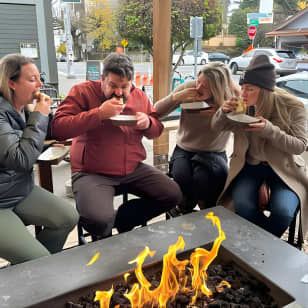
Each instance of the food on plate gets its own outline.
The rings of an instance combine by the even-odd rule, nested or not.
[[[124,103],[124,101],[122,97],[119,99],[120,104],[123,105]]]
[[[234,110],[234,114],[244,114],[246,113],[246,109],[247,107],[243,100],[241,99],[240,98],[237,102],[237,107],[235,111]]]

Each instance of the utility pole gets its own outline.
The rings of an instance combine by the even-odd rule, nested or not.
[[[195,59],[194,68],[194,77],[196,80],[197,76],[197,60],[199,49],[201,52],[201,41],[203,34],[203,17],[190,17],[190,37],[193,38],[194,38],[194,55]]]
[[[38,36],[40,51],[40,70],[46,74],[46,82],[47,82],[58,88],[58,75],[56,61],[56,57],[54,39],[52,23],[52,16],[51,1],[37,0],[36,3],[37,27],[38,31]]]
[[[66,43],[66,55],[67,69],[67,76],[68,78],[72,78],[73,77],[71,74],[71,70],[73,59],[73,54],[71,28],[71,19],[70,4],[68,3],[63,3],[64,15],[64,27]]]

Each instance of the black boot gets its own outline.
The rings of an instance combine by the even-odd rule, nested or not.
[[[93,240],[94,241],[112,236],[112,231],[107,234],[106,233],[106,228],[100,224],[96,222],[90,220],[84,217],[80,216],[79,221],[79,222],[84,230],[86,230],[91,236]]]
[[[191,213],[195,207],[197,203],[197,202],[193,197],[186,195],[183,196],[183,201],[178,206],[183,214]]]
[[[148,221],[164,212],[164,209],[158,206],[158,203],[145,199],[131,199],[120,206],[118,210],[116,215],[114,227],[116,227],[119,233],[126,232],[132,230],[134,227],[142,225],[142,226],[146,225],[147,221]]]

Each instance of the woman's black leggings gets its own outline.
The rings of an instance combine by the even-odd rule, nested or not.
[[[171,158],[171,173],[174,179],[180,186],[184,196],[185,196],[196,201],[200,200],[204,201],[207,207],[215,206],[218,198],[224,187],[228,172],[227,158],[225,152],[189,152],[184,150],[177,146],[176,147]]]

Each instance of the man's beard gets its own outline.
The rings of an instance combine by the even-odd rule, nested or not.
[[[127,100],[127,98],[123,95],[125,94],[123,94],[119,96],[114,93],[107,99],[112,99],[114,97],[118,99],[123,98],[123,99],[124,104]]]

